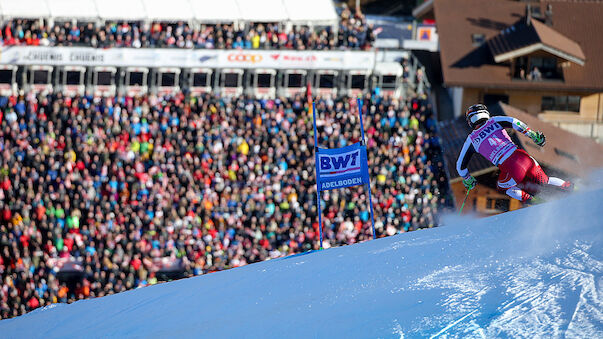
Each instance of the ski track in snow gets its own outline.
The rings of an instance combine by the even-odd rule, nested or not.
[[[404,339],[405,337],[403,330],[397,319],[394,319],[394,325],[392,334],[400,336],[399,337],[399,339]]]
[[[446,332],[446,331],[462,321],[476,312],[478,311],[476,310],[473,311],[467,314],[455,321],[449,324],[437,333],[434,335],[430,336],[430,339],[436,338]]]
[[[444,291],[438,306],[444,308],[443,316],[437,317],[430,316],[423,319],[422,326],[415,327],[414,331],[427,334],[437,323],[441,324],[443,329],[431,337],[436,337],[444,334],[448,337],[520,337],[530,333],[537,337],[568,337],[583,337],[585,333],[603,333],[603,262],[594,258],[587,251],[593,247],[585,243],[576,243],[566,258],[556,258],[554,264],[539,259],[529,262],[501,266],[490,274],[479,274],[475,272],[480,266],[447,266],[420,279],[409,289],[418,291],[439,290]],[[575,292],[571,295],[563,294],[567,289]],[[485,318],[487,325],[481,328],[477,323],[484,323]],[[469,317],[480,322],[465,321]],[[497,300],[498,305],[490,303],[489,300]],[[498,281],[502,281],[501,285],[492,285]]]

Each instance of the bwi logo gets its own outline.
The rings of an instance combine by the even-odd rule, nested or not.
[[[352,173],[360,171],[360,160],[359,162],[360,154],[360,150],[356,150],[354,151],[337,155],[319,155],[320,167],[320,175],[324,177],[329,176],[335,176]]]
[[[481,145],[481,141],[486,139],[492,134],[498,130],[502,129],[502,127],[496,122],[492,122],[494,123],[489,123],[485,124],[482,128],[475,131],[471,133],[471,141],[476,148],[476,149]]]

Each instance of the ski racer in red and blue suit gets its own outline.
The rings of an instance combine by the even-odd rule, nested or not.
[[[537,201],[533,194],[534,189],[526,189],[531,186],[551,185],[569,191],[573,189],[573,184],[569,181],[554,177],[548,177],[536,160],[525,151],[517,147],[510,138],[505,128],[512,128],[529,137],[539,146],[544,146],[546,142],[544,134],[538,131],[531,130],[525,123],[513,117],[501,116],[492,117],[484,104],[477,104],[469,107],[465,114],[467,122],[472,129],[465,142],[459,155],[456,166],[458,173],[463,179],[463,183],[467,190],[473,189],[478,181],[468,173],[467,165],[473,154],[479,153],[494,165],[499,167],[500,173],[497,184],[497,188],[512,198],[519,200],[524,203],[533,203]]]

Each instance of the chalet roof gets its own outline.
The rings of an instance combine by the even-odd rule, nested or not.
[[[439,38],[441,61],[444,81],[447,86],[498,88],[522,90],[557,90],[599,92],[603,90],[603,48],[603,15],[603,2],[569,1],[541,1],[531,6],[540,6],[542,13],[549,4],[552,8],[552,23],[550,27],[532,17],[531,35],[518,40],[505,36],[504,31],[513,36],[512,27],[522,21],[526,21],[526,2],[502,0],[434,0],[435,17]],[[508,58],[522,53],[521,48],[528,46],[545,51],[571,61],[568,66],[561,68],[563,81],[530,81],[513,79],[507,62]],[[484,43],[474,41],[471,36],[482,36]],[[523,30],[522,26],[514,29]]]
[[[583,66],[585,61],[585,56],[579,44],[563,35],[552,28],[537,20],[528,20],[522,19],[512,26],[511,26],[487,42],[490,51],[494,57],[494,61],[498,63],[502,62],[540,50],[547,52],[556,56]]]

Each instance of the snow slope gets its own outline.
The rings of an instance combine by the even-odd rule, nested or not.
[[[443,227],[413,232],[353,245],[268,261],[230,270],[139,289],[101,298],[51,306],[14,319],[0,321],[0,338],[138,337],[251,337],[298,338],[319,337],[331,338],[450,337],[603,337],[603,188],[572,195],[564,199],[484,219],[451,217]]]

